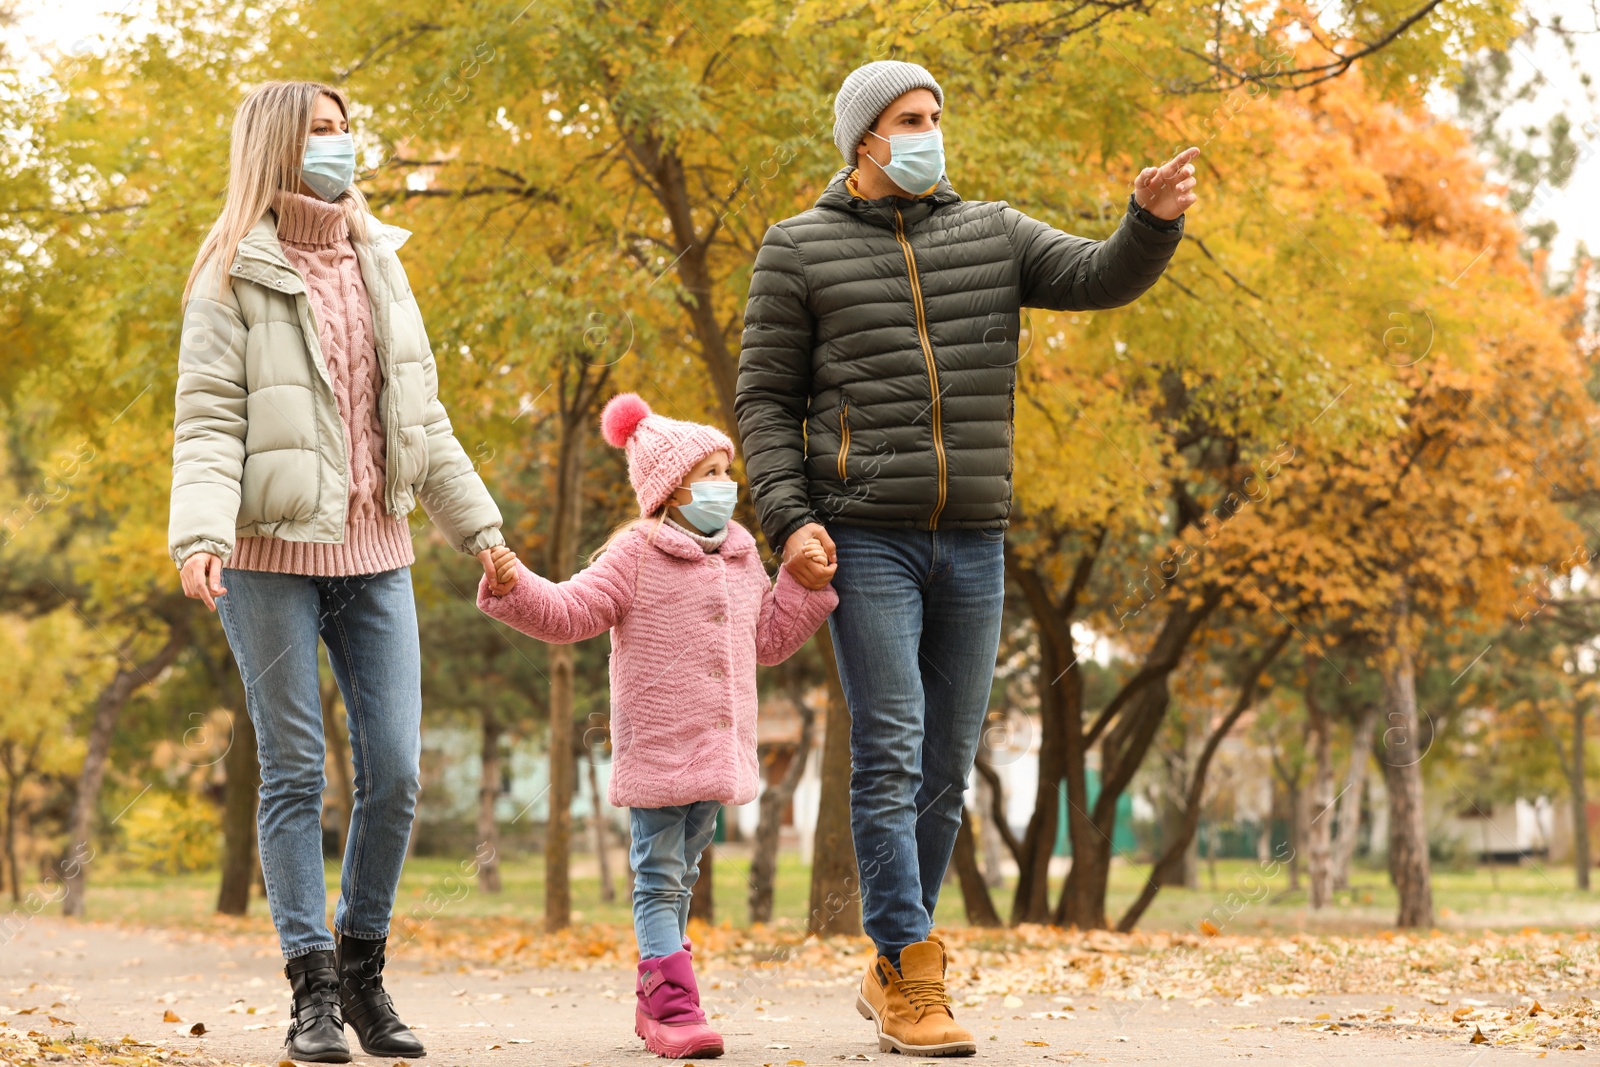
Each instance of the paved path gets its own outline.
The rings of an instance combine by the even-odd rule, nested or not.
[[[114,1040],[127,1036],[185,1052],[187,1062],[277,1063],[290,1002],[275,946],[261,938],[231,939],[178,931],[138,930],[39,917],[0,950],[0,1019],[17,1028]],[[1292,1067],[1393,1064],[1489,1065],[1539,1056],[1539,1052],[1469,1045],[1463,1035],[1389,1031],[1321,1032],[1304,1022],[1281,1024],[1282,1018],[1314,1019],[1326,1012],[1336,1028],[1341,1016],[1375,1008],[1369,997],[1269,998],[1245,1008],[1152,998],[1136,1002],[1078,995],[1068,1013],[1059,998],[1027,996],[1009,1005],[998,997],[957,1012],[975,1030],[981,1050],[975,1063],[1010,1065],[1073,1063],[1271,1064]],[[499,971],[398,962],[391,966],[388,987],[431,1051],[423,1066],[452,1067],[536,1064],[557,1067],[643,1067],[659,1063],[632,1034],[632,975],[624,969]],[[812,1065],[875,1061],[895,1067],[935,1062],[880,1053],[867,1024],[856,1014],[848,981],[793,967],[775,975],[754,1000],[735,991],[747,974],[711,962],[703,979],[706,1005],[726,1038],[729,1067]],[[355,1063],[374,1067],[387,1061],[358,1055]],[[1586,1057],[1586,1053],[1551,1051],[1549,1058]],[[195,1023],[205,1024],[204,1037],[188,1033]]]

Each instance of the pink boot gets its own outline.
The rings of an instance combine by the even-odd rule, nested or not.
[[[645,1042],[647,1048],[661,1057],[678,1058],[720,1056],[724,1050],[722,1037],[708,1025],[705,1014],[699,1006],[698,990],[689,953],[682,950],[665,957],[641,960],[638,966],[636,1032]]]

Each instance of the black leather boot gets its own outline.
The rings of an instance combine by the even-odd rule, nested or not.
[[[321,1063],[349,1063],[351,1056],[340,1008],[339,984],[334,951],[319,950],[289,960],[284,968],[293,992],[292,1014],[286,1046],[287,1059]]]
[[[426,1053],[421,1041],[399,1018],[389,994],[384,990],[382,982],[386,940],[353,938],[340,935],[338,939],[339,992],[345,1020],[355,1030],[361,1049],[369,1055],[408,1058],[424,1057]]]

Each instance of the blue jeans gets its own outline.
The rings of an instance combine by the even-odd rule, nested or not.
[[[245,684],[248,711],[256,731],[261,775],[258,815],[259,847],[269,907],[286,959],[335,946],[327,925],[321,818],[325,773],[325,748],[318,673],[318,638],[325,642],[336,681],[344,697],[354,770],[354,800],[334,924],[341,934],[356,938],[385,938],[413,820],[419,781],[421,699],[418,633],[409,567],[361,577],[323,578],[231,569],[224,570],[225,595],[217,599],[219,615]]]
[[[885,529],[835,524],[827,528],[837,547],[838,570],[833,581],[840,602],[829,620],[844,692],[852,718],[851,822],[862,890],[863,927],[882,953],[898,966],[899,954],[906,945],[926,940],[960,825],[964,794],[981,736],[994,676],[1004,594],[1003,530],[949,530]]]
[[[632,836],[629,861],[635,874],[633,897],[633,918],[641,959],[660,958],[681,950],[687,929],[692,890],[699,877],[699,858],[714,836],[719,801],[701,801],[686,805],[630,809]]]

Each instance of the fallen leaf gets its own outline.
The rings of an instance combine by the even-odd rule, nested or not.
[[[1024,1003],[1022,999],[1013,994],[1008,994],[1003,1001],[1003,1005],[1008,1008],[1015,1008],[1022,1007]]]
[[[201,1036],[208,1032],[204,1022],[197,1022],[191,1027],[189,1032],[191,1036]]]
[[[1030,1047],[1049,1047],[1049,1043],[1041,1040],[1024,1040],[1023,1045]]]
[[[1208,920],[1202,920],[1199,926],[1200,931],[1208,937],[1216,937],[1220,932],[1220,928]]]
[[[178,1023],[183,1021],[173,1010],[167,1009],[164,1013],[162,1022],[166,1023]]]
[[[1475,1031],[1468,1041],[1473,1045],[1488,1043],[1489,1039],[1483,1035],[1481,1028],[1475,1026]]]
[[[1537,1000],[1535,1000],[1528,1013],[1530,1017],[1542,1014],[1550,1014],[1547,1010],[1543,1009]]]

